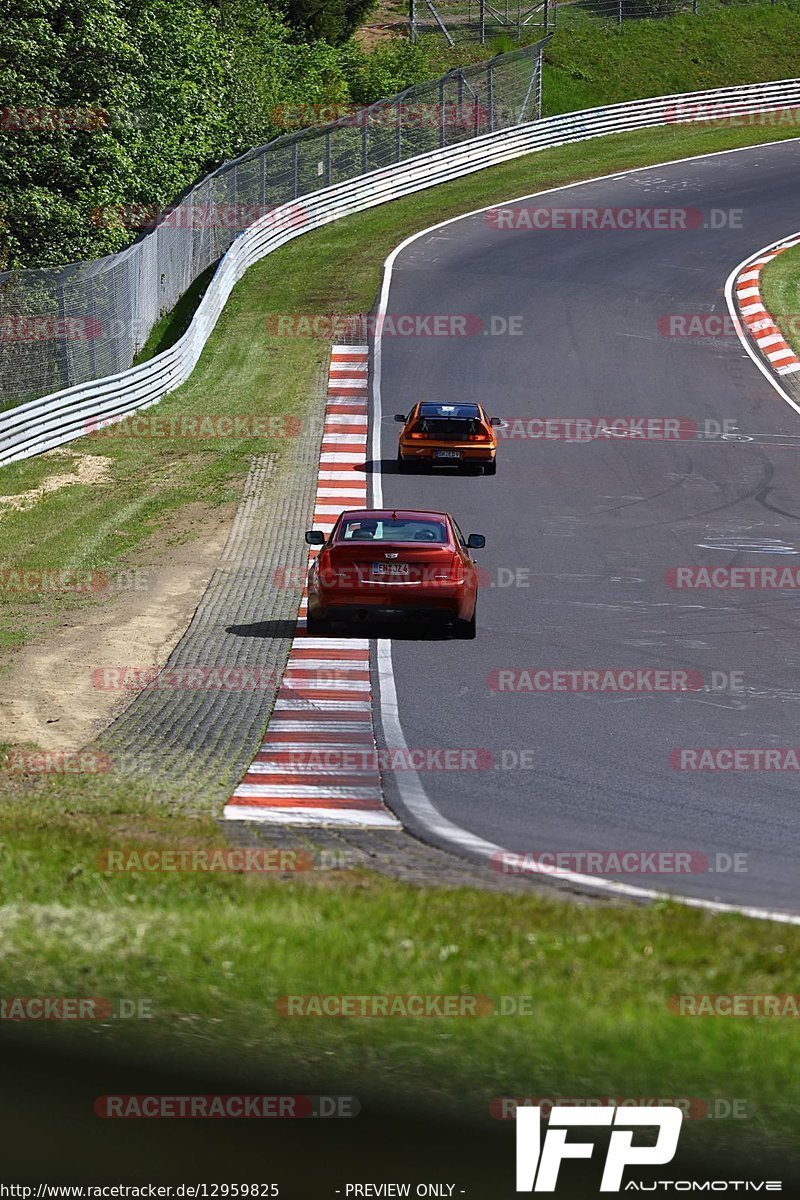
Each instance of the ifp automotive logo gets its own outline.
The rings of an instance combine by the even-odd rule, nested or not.
[[[516,1192],[555,1192],[560,1166],[564,1159],[587,1159],[592,1157],[594,1146],[590,1141],[567,1142],[567,1131],[572,1126],[589,1127],[613,1126],[599,1190],[607,1193],[620,1191],[626,1166],[658,1166],[671,1162],[676,1152],[683,1116],[681,1107],[665,1106],[650,1110],[627,1108],[588,1109],[584,1107],[555,1105],[551,1110],[546,1134],[543,1141],[541,1130],[541,1109],[537,1107],[519,1107],[516,1114],[517,1159]],[[657,1140],[653,1146],[633,1146],[634,1130],[646,1126],[658,1126]]]
[[[614,1127],[608,1138],[608,1146],[599,1186],[600,1193],[656,1192],[672,1195],[676,1192],[782,1192],[782,1180],[748,1179],[662,1179],[646,1182],[623,1178],[627,1167],[651,1168],[671,1163],[676,1154],[684,1112],[681,1106],[659,1103],[657,1107],[551,1105],[547,1133],[542,1140],[543,1107],[516,1105],[516,1191],[555,1193],[561,1165],[565,1159],[591,1159],[595,1148],[591,1141],[566,1141],[570,1127]],[[648,1127],[657,1129],[657,1136],[653,1145],[633,1145],[634,1137]]]

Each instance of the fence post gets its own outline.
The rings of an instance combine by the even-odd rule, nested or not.
[[[485,0],[479,0],[480,37],[480,43],[485,44]]]
[[[618,7],[618,23],[620,26],[623,22],[623,0],[619,0]]]
[[[544,28],[545,34],[547,34],[549,25],[550,0],[544,0]]]
[[[67,338],[56,338],[55,343],[55,355],[59,363],[62,389],[69,387],[72,383]],[[56,301],[59,329],[66,329],[65,316],[65,309],[64,284],[60,281],[55,288]],[[85,302],[83,306],[84,312],[88,306]],[[84,292],[86,292],[86,282],[84,282]],[[92,281],[88,281],[90,287]]]
[[[330,130],[326,133],[325,142],[325,173],[326,185],[332,184],[332,155],[331,132]]]
[[[409,0],[409,19],[410,41],[413,43],[416,39],[416,0]]]
[[[296,199],[298,195],[299,177],[298,146],[298,142],[294,141],[292,145],[292,190],[293,198]]]
[[[365,174],[367,171],[367,163],[368,159],[367,154],[367,134],[368,132],[366,119],[362,123],[361,154],[361,174]]]
[[[493,84],[493,68],[490,60],[487,66],[487,99],[488,121],[488,132],[493,132],[494,128],[494,107]]]
[[[396,160],[399,164],[402,158],[402,102],[398,101],[396,107],[397,114],[396,129]]]
[[[445,81],[443,76],[439,81],[439,144],[440,148],[444,147],[446,143],[445,116]]]
[[[542,115],[542,96],[543,74],[543,51],[541,47],[537,53],[537,62],[536,69],[537,75],[536,98],[536,118],[539,119]]]
[[[88,342],[89,366],[90,378],[98,378],[95,341],[92,335],[94,322],[96,319],[96,312],[94,286],[94,279],[89,279],[89,302],[90,324]],[[103,330],[104,337],[107,341],[109,335],[107,330]]]

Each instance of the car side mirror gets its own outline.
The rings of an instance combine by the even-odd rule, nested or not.
[[[501,418],[494,416],[490,418],[490,426],[499,426],[503,423]]]
[[[325,535],[323,531],[319,530],[311,530],[305,532],[305,540],[308,545],[324,545],[325,541]]]
[[[467,547],[471,549],[480,549],[485,547],[486,539],[484,535],[474,533],[469,535],[467,542]]]
[[[405,414],[396,413],[394,416],[395,423],[396,422],[406,423],[407,418]]]

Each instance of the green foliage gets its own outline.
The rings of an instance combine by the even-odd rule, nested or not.
[[[432,69],[428,47],[420,41],[413,43],[405,39],[396,39],[380,43],[368,54],[361,52],[352,41],[342,52],[343,67],[349,86],[353,102],[359,105],[366,105],[391,95],[412,85],[429,79],[434,75],[442,73]]]
[[[0,29],[0,269],[56,265],[111,253],[130,243],[137,231],[129,206],[141,206],[148,214],[163,209],[194,181],[224,161],[297,126],[291,114],[313,112],[313,105],[369,103],[430,75],[423,50],[401,41],[367,55],[352,41],[336,46],[370,5],[363,0],[323,5],[303,18],[313,36],[303,42],[288,22],[300,20],[296,13],[282,14],[259,0],[13,0],[6,0],[6,17]]]
[[[283,9],[290,24],[299,34],[314,39],[324,39],[333,44],[341,44],[345,42],[374,7],[377,0],[283,0]]]
[[[506,48],[501,43],[447,47],[441,37],[382,41],[367,54],[353,39],[343,41],[367,0],[309,0],[318,7],[272,8],[263,0],[3,0],[4,19],[0,24],[0,269],[57,265],[112,253],[130,243],[135,235],[126,206],[160,211],[197,179],[224,161],[281,133],[324,118],[313,106],[367,104]],[[781,3],[704,7],[699,18],[687,13],[667,21],[630,21],[620,28],[582,16],[548,46],[544,84],[545,112],[557,112],[632,98],[794,75],[800,41],[799,0]],[[674,0],[645,0],[655,6]]]
[[[108,109],[133,109],[139,104],[142,59],[114,0],[9,0],[0,27],[0,96],[4,105],[0,122],[0,263],[14,266],[24,261],[45,265],[64,261],[64,253],[74,259],[112,250],[114,242],[93,227],[87,216],[94,207],[123,199],[137,179],[132,145],[108,126]]]

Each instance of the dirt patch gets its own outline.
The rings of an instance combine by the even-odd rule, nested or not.
[[[213,510],[196,504],[181,511],[180,519],[161,529],[128,566],[133,585],[61,613],[58,626],[41,629],[34,639],[12,655],[4,675],[0,711],[0,742],[12,745],[34,745],[44,750],[70,750],[82,748],[130,703],[136,693],[96,686],[95,670],[104,667],[145,668],[163,665],[190,622],[199,601],[221,557],[236,505]]]
[[[0,516],[9,511],[22,512],[33,508],[44,496],[73,485],[92,485],[106,483],[110,477],[111,460],[107,456],[85,454],[75,455],[69,452],[51,451],[47,457],[67,458],[72,462],[74,469],[67,472],[48,476],[41,485],[24,492],[0,496]]]
[[[396,0],[380,0],[371,12],[369,23],[360,26],[355,32],[354,37],[361,47],[368,52],[380,43],[408,36],[408,12],[405,4]]]

